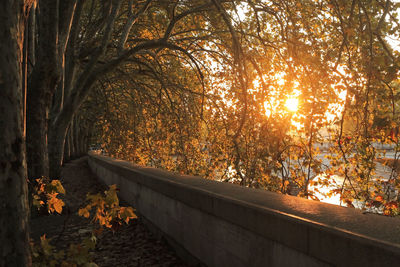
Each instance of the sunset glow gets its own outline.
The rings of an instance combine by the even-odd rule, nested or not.
[[[291,113],[296,114],[299,108],[299,98],[298,98],[301,93],[299,90],[295,89],[296,90],[293,90],[292,94],[288,95],[286,99],[278,98],[279,93],[275,91],[270,93],[272,96],[268,97],[270,98],[264,102],[265,115],[269,118],[272,114],[273,113],[285,114],[289,111]],[[283,109],[282,104],[284,104],[284,108]]]
[[[299,103],[299,100],[297,98],[293,97],[289,98],[288,98],[285,103],[285,107],[291,112],[297,112]]]
[[[319,201],[336,205],[341,205],[341,203],[340,194],[335,193],[331,193],[331,191],[339,187],[338,186],[338,185],[343,183],[343,178],[339,176],[335,175],[332,175],[329,179],[329,184],[328,186],[321,184],[312,183],[309,188],[309,190],[314,193],[312,194],[315,196],[319,199]],[[322,173],[315,178],[316,182],[319,178],[323,178],[324,176]]]
[[[344,104],[347,94],[347,90],[344,90],[338,94],[339,101],[335,103],[330,103],[325,114],[326,120],[329,123],[331,123],[338,119],[341,115],[344,109]]]
[[[265,101],[264,103],[265,115],[269,118],[271,115],[273,113],[271,112],[276,110],[279,104],[279,102],[274,98],[276,97],[271,97],[269,101]]]

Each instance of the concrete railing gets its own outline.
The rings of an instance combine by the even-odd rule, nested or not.
[[[207,266],[383,266],[400,266],[400,218],[393,218],[370,214],[364,214],[357,210],[270,192],[242,187],[231,184],[211,181],[197,177],[179,175],[156,169],[136,166],[130,163],[91,153],[89,157],[89,164],[93,172],[106,184],[118,184],[121,197],[134,206],[143,218],[155,226],[173,243]]]

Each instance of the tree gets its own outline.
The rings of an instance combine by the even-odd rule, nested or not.
[[[186,119],[181,123],[165,114],[182,114],[184,102],[176,101],[176,105],[167,106],[169,99],[156,84],[154,94],[143,92],[150,100],[141,102],[143,95],[139,92],[131,93],[135,106],[135,112],[129,113],[130,100],[124,99],[119,90],[121,80],[115,76],[106,85],[106,92],[117,91],[116,99],[109,98],[109,107],[115,104],[120,109],[101,122],[106,133],[102,141],[113,155],[153,165],[151,161],[155,151],[162,152],[167,160],[172,150],[194,158],[196,162],[213,161],[212,165],[190,166],[185,172],[204,175],[208,178],[228,180],[247,186],[263,187],[284,193],[292,193],[316,199],[315,194],[309,188],[316,176],[328,178],[332,174],[345,176],[343,184],[338,185],[335,192],[341,192],[343,200],[355,198],[369,201],[389,188],[399,187],[393,171],[388,186],[382,191],[381,181],[374,176],[377,158],[381,157],[382,152],[374,148],[374,142],[391,143],[395,148],[398,159],[398,139],[393,138],[394,125],[398,124],[397,108],[398,90],[399,53],[392,50],[385,38],[398,36],[400,30],[395,10],[400,5],[391,1],[258,1],[213,1],[214,9],[196,17],[206,21],[200,25],[202,31],[191,30],[189,22],[181,28],[175,28],[172,34],[177,39],[184,30],[195,32],[195,36],[181,36],[193,40],[189,51],[200,51],[208,56],[200,57],[198,53],[193,53],[205,75],[203,118],[205,127],[201,127],[200,119],[181,116]],[[327,166],[316,146],[322,142],[332,143],[329,153],[331,164]],[[135,81],[142,83],[143,73],[164,63],[147,61],[148,66],[129,74],[135,76]],[[177,171],[191,158],[179,157],[178,162],[165,161],[162,167]],[[285,101],[294,94],[300,106],[295,113],[286,110]],[[192,153],[186,148],[207,143],[207,153]],[[160,116],[172,123],[163,125],[157,133],[152,132],[159,124]],[[199,84],[193,84],[190,90],[196,93],[202,92]],[[190,127],[197,129],[198,137],[185,128],[185,122]],[[123,86],[125,91],[136,90],[136,84]],[[183,133],[191,133],[180,142],[175,139]],[[148,35],[156,35],[158,27],[148,30]],[[191,111],[199,109],[200,105],[194,101]],[[135,157],[135,151],[140,151],[142,158]],[[146,115],[139,114],[141,109],[146,110]],[[327,184],[327,180],[321,179],[322,184]],[[183,90],[176,86],[171,86],[176,90]],[[236,63],[240,57],[242,65]],[[118,116],[124,117],[123,124]],[[135,133],[130,137],[132,128]],[[180,79],[171,75],[176,80]]]
[[[39,7],[30,19],[35,34],[29,34],[28,43],[32,64],[28,85],[28,164],[30,177],[43,176],[57,177],[65,154],[86,150],[95,116],[86,112],[96,113],[99,107],[83,104],[93,89],[117,99],[101,101],[109,110],[101,115],[102,124],[96,127],[110,134],[106,142],[110,152],[155,165],[163,163],[178,171],[230,180],[246,186],[264,187],[290,194],[289,187],[296,187],[303,197],[315,197],[308,189],[315,175],[339,172],[346,177],[341,189],[343,194],[360,196],[359,190],[370,200],[368,193],[376,184],[372,179],[378,153],[373,146],[374,141],[398,143],[378,137],[375,132],[392,126],[397,120],[395,105],[397,94],[395,80],[399,68],[397,52],[392,51],[385,38],[390,35],[398,35],[399,27],[394,10],[400,5],[387,1],[279,1],[243,0],[239,1],[123,0],[104,1],[92,0],[59,1],[39,0]],[[338,144],[331,149],[332,162],[333,169],[323,165],[315,145],[325,140],[321,133],[322,128],[330,128],[331,143]],[[300,104],[296,113],[286,110],[284,101],[295,94]],[[344,111],[332,119],[326,119],[333,104],[344,107]],[[343,126],[352,123],[351,137],[344,135]],[[132,154],[123,149],[126,142],[131,142]],[[349,173],[350,162],[357,166]],[[210,164],[210,158],[218,159],[217,163]],[[197,76],[196,82],[186,75]],[[343,140],[352,145],[344,148]],[[344,91],[347,99],[339,98]]]
[[[58,175],[62,161],[65,140],[68,128],[75,114],[84,101],[99,78],[113,70],[128,60],[137,60],[138,57],[165,49],[180,52],[191,58],[187,50],[181,44],[185,41],[189,46],[194,36],[186,40],[180,40],[172,34],[175,28],[182,30],[181,35],[185,34],[182,22],[187,17],[193,17],[210,9],[214,5],[207,1],[190,2],[178,1],[129,1],[119,0],[107,1],[87,0],[59,2],[55,1],[39,0],[38,5],[40,13],[35,9],[38,22],[37,28],[37,37],[35,49],[35,64],[29,78],[28,111],[28,119],[27,123],[28,131],[28,165],[29,177],[48,176],[50,163],[50,176],[54,177]],[[156,21],[160,27],[154,36],[148,34]],[[193,20],[190,25],[196,24]],[[186,34],[191,35],[192,30]]]
[[[16,1],[9,0],[0,2],[0,7],[3,13],[0,19],[0,35],[1,39],[0,46],[0,201],[1,205],[0,210],[0,242],[0,266],[30,266],[31,262],[30,252],[28,216],[27,180],[25,154],[25,130],[23,110],[24,105],[22,80],[24,68],[22,64],[23,60],[23,44],[26,19],[33,1]]]

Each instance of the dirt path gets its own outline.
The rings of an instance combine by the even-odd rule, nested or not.
[[[61,215],[44,216],[31,219],[31,235],[34,240],[38,240],[41,235],[45,234],[56,243],[57,248],[66,248],[71,242],[78,243],[82,237],[90,231],[90,226],[87,219],[82,218],[76,215],[78,209],[85,199],[88,192],[95,193],[104,191],[106,187],[98,182],[95,176],[91,173],[87,163],[87,158],[80,158],[65,165],[62,174],[61,181],[66,190],[66,195],[65,200],[69,214]],[[187,266],[163,240],[157,240],[149,231],[140,219],[132,221],[128,226],[122,226],[115,234],[108,230],[102,233],[96,245],[96,248],[92,255],[95,263],[99,266],[166,266]]]

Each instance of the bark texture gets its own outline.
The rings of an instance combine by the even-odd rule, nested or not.
[[[54,92],[61,75],[60,70],[60,58],[58,54],[59,37],[58,30],[58,1],[52,0],[41,0],[39,3],[40,15],[38,18],[38,44],[36,52],[37,59],[28,83],[29,88],[27,102],[27,144],[28,178],[33,179],[43,176],[49,176],[49,167],[47,142],[49,113]]]
[[[27,2],[22,0],[2,0],[0,4],[0,44],[0,266],[31,266],[29,243],[28,214],[28,205],[26,175],[25,146],[23,132],[23,103],[22,98],[23,94],[22,81],[22,53],[24,26],[25,17],[29,10]]]

